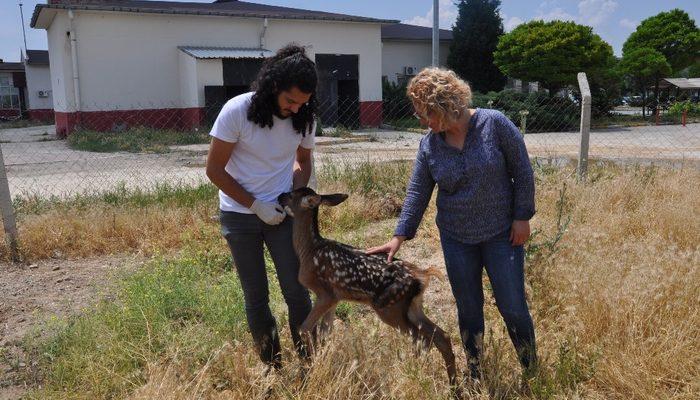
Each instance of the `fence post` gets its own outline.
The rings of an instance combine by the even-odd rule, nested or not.
[[[522,110],[518,112],[521,117],[521,124],[520,131],[521,129],[521,134],[525,135],[526,133],[527,120],[527,116],[530,112],[527,110]]]
[[[591,94],[587,78],[585,73],[582,72],[577,75],[582,100],[581,105],[581,116],[580,127],[581,139],[579,153],[577,172],[578,178],[581,182],[586,180],[588,163],[589,143],[590,129],[591,107]]]
[[[0,144],[0,206],[6,239],[8,245],[10,249],[11,258],[15,262],[19,261],[18,243],[17,234],[16,221],[11,198],[2,149]]]

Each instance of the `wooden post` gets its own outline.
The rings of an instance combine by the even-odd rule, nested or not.
[[[591,108],[591,94],[587,78],[585,73],[581,72],[577,76],[581,94],[581,115],[580,128],[581,138],[578,161],[577,174],[579,181],[585,181],[587,173],[589,146]]]

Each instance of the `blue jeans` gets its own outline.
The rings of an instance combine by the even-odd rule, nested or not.
[[[481,357],[484,328],[482,270],[485,266],[491,284],[498,309],[505,322],[511,340],[526,371],[536,366],[535,334],[532,319],[526,302],[524,284],[524,246],[512,246],[509,240],[510,229],[484,242],[473,244],[466,244],[450,238],[441,232],[441,243],[446,264],[446,268],[453,294],[456,300],[460,332],[468,359],[468,366],[473,377],[479,377],[479,362]]]
[[[226,239],[231,251],[236,270],[240,280],[244,296],[248,325],[262,361],[276,367],[280,367],[281,351],[276,323],[269,306],[269,289],[263,250],[263,244],[267,247],[272,258],[281,290],[289,311],[289,323],[292,339],[300,356],[305,357],[306,353],[299,332],[299,327],[312,309],[309,291],[301,285],[298,279],[299,269],[299,262],[292,243],[292,231],[293,221],[289,216],[279,225],[267,225],[255,215],[220,211],[221,232]]]

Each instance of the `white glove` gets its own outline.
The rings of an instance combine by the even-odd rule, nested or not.
[[[269,225],[277,225],[281,223],[287,215],[282,207],[282,206],[277,203],[260,201],[256,199],[250,208],[262,221]]]

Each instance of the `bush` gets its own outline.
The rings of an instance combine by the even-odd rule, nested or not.
[[[505,90],[500,92],[490,92],[486,94],[475,93],[473,97],[473,106],[476,107],[497,109],[505,114],[516,126],[521,127],[522,117],[521,111],[527,111],[526,118],[526,133],[541,132],[566,131],[574,129],[579,126],[579,106],[575,101],[569,98],[556,96],[552,97],[543,92],[539,92],[527,94],[511,90]]]
[[[673,115],[681,115],[684,111],[690,116],[696,116],[700,115],[700,107],[697,103],[693,103],[689,101],[683,101],[681,102],[676,102],[672,104],[669,108],[668,112]]]
[[[592,97],[591,114],[592,118],[598,118],[610,115],[614,108],[622,104],[622,100],[619,88],[615,87],[606,88],[594,85],[591,86]]]
[[[406,91],[407,85],[395,83],[384,79],[382,86],[383,108],[384,119],[391,125],[392,121],[412,118],[414,110],[411,102],[406,95]]]

